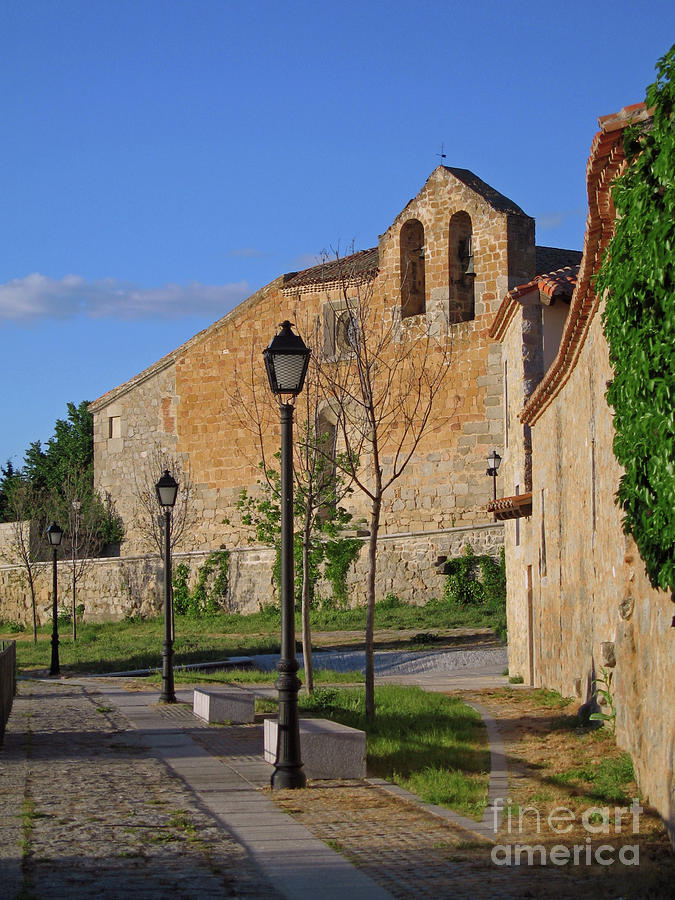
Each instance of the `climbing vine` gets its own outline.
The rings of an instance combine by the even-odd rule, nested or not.
[[[352,563],[356,560],[363,545],[362,541],[356,538],[341,538],[335,537],[325,543],[323,548],[325,561],[324,574],[327,581],[331,584],[333,605],[338,608],[346,606],[348,602],[347,574]]]
[[[505,604],[506,586],[504,551],[501,550],[499,559],[486,555],[476,555],[470,544],[466,544],[461,556],[450,559],[446,564],[447,574],[443,594],[444,600],[452,605],[466,606],[483,604],[496,607]]]
[[[172,578],[174,609],[179,614],[196,616],[213,613],[221,610],[226,602],[229,582],[229,567],[230,555],[227,550],[219,550],[210,554],[198,570],[195,585],[191,590],[189,584],[190,567],[182,562],[175,567]]]
[[[494,633],[502,640],[506,641],[506,573],[504,547],[501,548],[499,558],[486,555],[476,555],[471,546],[467,543],[461,556],[448,560],[445,570],[447,574],[442,599],[451,607],[479,607],[489,612]]]
[[[596,290],[608,293],[603,323],[615,374],[606,396],[614,411],[614,454],[625,470],[615,499],[624,511],[624,530],[634,537],[653,587],[675,590],[675,119],[675,44],[657,64],[657,81],[647,89],[646,104],[653,109],[653,126],[627,128],[624,139],[628,167],[613,185],[613,197],[617,215],[616,229],[597,277]]]

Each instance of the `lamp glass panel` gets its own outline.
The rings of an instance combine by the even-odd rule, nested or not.
[[[174,506],[178,487],[171,485],[169,486],[162,486],[157,488],[160,504],[163,506]]]
[[[50,545],[55,547],[60,545],[62,539],[63,533],[61,529],[54,523],[47,528],[47,535]]]
[[[306,365],[306,356],[299,354],[274,354],[272,358],[276,381],[278,389],[281,393],[299,393],[302,387],[302,383]]]

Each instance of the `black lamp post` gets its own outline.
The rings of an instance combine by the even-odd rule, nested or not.
[[[485,474],[493,478],[493,500],[496,500],[497,496],[496,485],[496,480],[499,467],[502,459],[500,455],[493,449],[487,459],[488,464],[488,468]]]
[[[156,485],[156,490],[158,501],[164,512],[164,638],[162,652],[162,688],[159,700],[163,703],[176,703],[174,686],[173,659],[172,618],[171,591],[171,551],[170,542],[171,520],[171,510],[175,504],[179,485],[168,470],[166,469]]]
[[[55,676],[60,675],[59,652],[58,619],[57,594],[58,590],[57,567],[57,550],[61,542],[63,533],[59,526],[54,522],[45,530],[53,553],[53,579],[52,602],[52,627],[50,675]]]
[[[311,353],[300,337],[292,332],[290,322],[284,320],[280,330],[263,353],[271,390],[279,397],[281,421],[281,656],[278,665],[279,676],[275,684],[279,696],[278,737],[275,767],[271,779],[272,789],[301,788],[305,786],[306,778],[301,762],[298,708],[298,691],[301,683],[297,675],[298,667],[295,645],[293,536],[293,399],[302,391]]]

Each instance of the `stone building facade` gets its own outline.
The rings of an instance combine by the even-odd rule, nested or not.
[[[634,541],[622,533],[621,512],[614,501],[622,471],[614,456],[612,413],[605,400],[606,386],[613,375],[601,321],[602,299],[594,294],[593,279],[613,231],[612,181],[625,165],[622,141],[625,126],[649,117],[642,104],[600,119],[601,129],[593,142],[587,169],[589,213],[582,260],[571,299],[563,271],[546,285],[530,284],[506,295],[491,332],[501,342],[503,358],[509,367],[509,442],[504,461],[504,489],[509,494],[489,506],[504,523],[507,564],[507,604],[510,672],[522,675],[526,683],[551,688],[586,701],[594,697],[594,681],[605,670],[612,670],[617,742],[632,754],[641,791],[663,817],[675,837],[675,708],[672,702],[672,685],[675,680],[675,633],[671,595],[651,588]],[[568,294],[569,304],[556,354],[547,361],[540,323],[541,290]],[[524,486],[527,497],[517,496],[516,485]]]
[[[539,264],[551,269],[568,261],[569,252],[534,247],[534,222],[522,210],[467,170],[440,166],[379,239],[378,247],[279,278],[250,297],[229,314],[142,373],[93,402],[96,488],[112,497],[127,529],[122,556],[148,552],[137,524],[139,513],[133,486],[156,447],[175,455],[189,468],[194,486],[195,525],[182,549],[200,551],[247,546],[252,536],[239,525],[235,507],[242,488],[255,492],[258,486],[260,450],[241,411],[266,403],[269,416],[263,442],[269,458],[280,445],[273,400],[264,396],[262,354],[281,321],[290,317],[305,337],[314,332],[313,354],[334,355],[342,335],[345,289],[368,289],[374,310],[400,329],[416,328],[431,335],[451,353],[452,364],[436,403],[430,427],[407,470],[384,500],[382,535],[405,535],[410,542],[423,535],[435,555],[448,555],[458,528],[472,544],[471,528],[493,523],[485,508],[493,488],[485,473],[487,453],[503,444],[503,395],[501,349],[488,335],[501,297],[511,288],[534,278]],[[367,512],[363,497],[357,491],[350,497],[351,510],[358,519]],[[402,597],[416,599],[411,579],[395,579]],[[348,286],[336,273],[336,265],[350,273]],[[359,601],[359,583],[355,583],[353,601]],[[383,577],[378,589],[386,592],[387,576]],[[249,394],[240,393],[244,381]]]

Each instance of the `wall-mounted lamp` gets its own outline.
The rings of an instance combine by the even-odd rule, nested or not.
[[[502,457],[493,449],[487,458],[488,468],[485,474],[493,478],[493,500],[496,500],[496,480],[499,467],[502,460]]]

